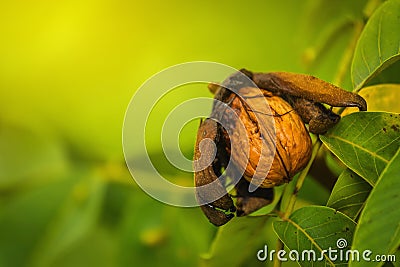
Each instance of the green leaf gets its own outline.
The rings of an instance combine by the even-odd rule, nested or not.
[[[345,214],[354,220],[356,219],[362,209],[365,202],[372,188],[367,182],[351,170],[345,169],[339,177],[333,189],[329,199],[326,205]]]
[[[400,84],[379,84],[381,85],[376,85],[363,88],[359,93],[367,102],[369,111],[378,111],[395,112],[400,113],[400,106],[398,102],[400,98]]]
[[[381,173],[400,146],[400,115],[395,113],[373,112],[356,112],[342,118],[339,124],[320,137],[323,142],[345,165],[364,179],[373,186],[376,182]]]
[[[360,251],[371,250],[374,255],[387,255],[396,251],[400,244],[400,210],[398,207],[400,203],[400,196],[399,192],[400,184],[400,148],[382,173],[378,180],[367,201],[364,209],[360,216],[359,223],[354,234],[354,239],[352,249]],[[367,262],[359,262],[353,261],[349,266],[366,266]],[[368,262],[368,266],[380,266],[379,262]]]
[[[400,82],[400,76],[398,75],[400,70],[400,61],[397,61],[387,67],[383,70],[376,76],[368,81],[367,86],[375,85],[380,84],[399,84]]]
[[[235,217],[227,224],[219,228],[218,232],[211,247],[210,252],[202,257],[203,262],[205,266],[241,266],[248,256],[255,253],[262,245],[265,238],[262,234],[265,225],[270,216],[253,216],[251,217],[240,217],[242,218]]]
[[[400,16],[398,15],[400,12],[400,1],[396,0],[391,0],[381,5],[372,16],[367,23],[360,37],[355,51],[351,69],[352,77],[354,88],[359,89],[386,67],[397,61],[400,57]]]
[[[278,221],[273,224],[275,230],[279,237],[290,250],[295,250],[301,254],[304,250],[314,250],[316,259],[323,257],[323,259],[311,261],[304,258],[299,260],[300,266],[335,266],[339,264],[343,265],[346,261],[340,261],[340,258],[335,260],[328,257],[327,253],[322,254],[322,250],[334,249],[338,248],[337,243],[339,239],[345,239],[347,244],[351,242],[356,224],[353,220],[341,213],[331,208],[319,206],[308,206],[295,211],[286,221]],[[349,244],[339,248],[345,253],[346,248],[350,247]]]

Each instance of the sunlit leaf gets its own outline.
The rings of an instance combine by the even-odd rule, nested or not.
[[[351,70],[354,88],[359,89],[382,70],[395,62],[400,58],[400,16],[398,15],[400,12],[400,1],[396,0],[390,0],[380,6],[368,21],[359,39],[354,56]]]
[[[334,249],[338,248],[344,251],[350,247],[349,243],[351,242],[354,230],[356,225],[355,222],[343,214],[331,208],[319,206],[308,206],[295,211],[286,221],[278,221],[274,223],[274,228],[279,237],[290,250],[297,250],[300,254],[305,250],[313,250],[315,253],[315,260],[299,260],[301,266],[332,266],[343,265],[346,261],[341,261],[339,257],[336,260],[329,258],[327,254],[322,255],[322,251],[330,248]],[[348,244],[336,246],[339,239]],[[320,261],[316,259],[321,258]]]
[[[324,135],[320,137],[324,144],[349,168],[363,178],[372,185],[374,185],[381,173],[397,150],[400,146],[400,115],[395,113],[373,112],[356,112],[342,118],[338,125],[333,128]]]
[[[354,220],[356,219],[362,208],[372,188],[367,182],[355,173],[348,169],[345,169],[339,177],[333,189],[330,197],[326,205],[345,214]]]
[[[371,79],[365,84],[363,85],[368,86],[382,84],[399,84],[400,82],[400,76],[398,75],[400,70],[400,61],[397,61],[392,64],[384,69],[376,76]]]
[[[400,106],[398,103],[398,99],[400,99],[400,84],[378,84],[362,88],[359,94],[367,101],[368,111],[379,111],[400,113]],[[342,116],[347,115],[351,113],[358,112],[358,108],[353,107],[351,108],[346,108],[342,114]],[[398,76],[398,73],[395,74]]]
[[[400,107],[399,103],[400,95],[400,84],[381,84],[363,88],[359,93],[367,101],[368,105],[368,111],[380,111],[393,112],[400,113]]]
[[[361,213],[358,225],[354,234],[354,239],[352,249],[360,251],[371,250],[374,255],[387,255],[396,251],[400,244],[400,209],[398,208],[400,201],[400,196],[399,192],[400,184],[400,148],[391,160],[379,178],[366,203],[363,212]],[[353,261],[349,266],[380,266],[379,262],[359,262]]]

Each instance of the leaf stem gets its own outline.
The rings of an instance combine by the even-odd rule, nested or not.
[[[297,196],[298,193],[301,188],[308,173],[312,164],[315,159],[322,144],[318,137],[314,144],[311,157],[308,163],[305,168],[301,171],[297,180],[296,185],[286,207],[283,208],[284,212],[281,214],[278,215],[284,220],[287,219],[293,211],[296,202]],[[283,242],[278,238],[277,244],[276,247],[276,251],[283,250],[284,246]],[[281,266],[281,262],[276,256],[274,259],[274,267],[279,267]]]
[[[317,155],[322,143],[319,139],[317,139],[314,144],[310,161],[308,163],[304,169],[302,170],[300,174],[293,192],[286,208],[285,209],[284,213],[283,218],[284,219],[288,218],[292,212],[294,208],[297,197],[297,195],[302,186],[311,166],[313,162]]]

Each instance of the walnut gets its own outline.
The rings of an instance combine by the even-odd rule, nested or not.
[[[235,123],[243,123],[247,132],[232,136],[232,138],[244,136],[248,136],[250,145],[249,158],[236,157],[242,153],[236,153],[232,154],[232,159],[239,167],[245,169],[244,178],[250,182],[259,184],[264,188],[270,188],[290,181],[293,176],[305,167],[311,156],[311,150],[312,146],[311,139],[305,126],[301,118],[285,100],[268,92],[264,92],[262,97],[258,88],[245,87],[239,90],[239,94],[246,99],[246,103],[237,97],[232,101],[231,106],[236,112],[241,120]],[[257,111],[262,110],[262,106],[266,104],[265,99],[270,106],[270,114],[255,114]],[[271,126],[270,120],[271,115],[275,123]],[[232,149],[238,150],[243,149],[243,147],[233,147]],[[262,128],[264,128],[267,133],[263,134]],[[251,103],[252,109],[248,108]],[[238,131],[243,128],[237,127]],[[226,134],[224,138],[229,138]],[[258,93],[260,97],[256,97]],[[236,144],[239,142],[232,142]]]
[[[227,77],[222,86],[211,85],[215,100],[211,116],[201,123],[197,138],[194,158],[195,168],[196,196],[204,213],[212,224],[219,226],[229,221],[235,211],[237,216],[244,216],[270,203],[273,198],[273,187],[290,181],[292,177],[306,166],[311,156],[311,139],[308,133],[323,134],[340,121],[340,116],[325,107],[322,103],[344,107],[358,107],[362,112],[368,108],[362,97],[309,75],[282,72],[268,73],[254,73],[244,70]],[[236,192],[235,204],[226,190],[226,174],[234,180]],[[202,141],[207,138],[214,142],[216,149],[216,159],[210,159],[212,146],[208,143],[203,147],[205,151],[200,150]],[[207,188],[203,186],[212,184],[212,187]],[[308,123],[308,129],[303,125]]]

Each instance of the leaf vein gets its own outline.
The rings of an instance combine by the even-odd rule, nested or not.
[[[371,72],[371,70],[365,57],[364,47],[363,46],[361,50],[362,58],[363,60],[366,67],[367,67],[369,75]]]
[[[381,156],[377,154],[374,152],[370,151],[367,149],[363,147],[358,144],[351,142],[350,141],[343,138],[339,136],[335,135],[329,135],[333,138],[339,140],[344,143],[351,145],[353,147],[355,147],[364,152],[365,152],[370,155],[379,159],[385,163],[387,164],[389,161]]]
[[[368,142],[376,136],[381,134],[378,130],[374,135],[370,136],[367,140],[363,141],[360,145],[363,145]],[[365,130],[365,129],[366,128],[362,129]]]
[[[322,236],[314,238],[314,240],[318,240],[327,238],[333,236],[337,234],[336,232],[332,233],[328,234],[330,235]]]
[[[317,225],[314,225],[310,227],[304,228],[305,231],[320,227],[324,225],[326,225],[332,223],[332,221],[328,221]]]
[[[354,152],[357,160],[358,165],[359,165],[361,171],[362,171],[364,175],[363,177],[367,177],[365,175],[365,171],[361,164],[357,151],[353,145],[352,147]]]
[[[380,116],[376,116],[372,118],[371,118],[366,125],[365,124],[361,130],[360,129],[358,134],[359,135],[357,135],[352,138],[353,140],[357,140],[358,137],[362,134],[364,134],[364,131],[375,119],[376,118]]]
[[[382,64],[382,60],[381,45],[381,38],[382,22],[382,14],[384,13],[381,13],[379,18],[378,29],[378,39],[377,37],[378,47],[379,62],[380,66]]]
[[[315,214],[318,214],[316,213],[311,214],[310,216],[306,217],[301,220],[300,220],[296,223],[299,224],[299,225],[305,221],[309,219],[314,217]]]
[[[344,209],[347,208],[359,206],[361,206],[366,202],[361,202],[357,203],[354,203],[341,206],[336,208],[338,211],[339,209],[339,211]]]
[[[378,170],[377,161],[376,163],[376,158],[372,158],[374,159],[374,163],[375,171],[378,178],[380,175]]]
[[[288,229],[289,225],[288,223],[285,228],[284,233],[283,235],[286,240],[286,233]]]
[[[338,199],[332,203],[330,203],[330,205],[334,205],[339,202],[345,200],[346,200],[355,196],[360,195],[365,193],[369,193],[371,191],[361,191],[356,193],[355,193]]]
[[[309,239],[313,246],[314,245],[321,253],[322,251],[322,249],[314,240],[308,233],[301,228],[302,227],[290,219],[288,217],[288,222],[290,223],[301,232]],[[329,262],[331,266],[334,266],[334,264],[326,254],[324,254],[325,259]]]
[[[360,184],[364,184],[365,182],[363,181],[359,181],[361,182],[350,183],[352,184],[347,184],[343,186],[338,189],[337,189],[336,193],[337,193],[347,188],[348,187],[352,187]]]
[[[352,127],[355,122],[356,124],[356,120],[355,119],[349,124],[348,125],[345,129],[344,128],[341,132],[341,135],[344,135],[345,132]]]
[[[379,148],[376,152],[380,151],[380,150],[384,149],[388,146],[395,142],[399,139],[400,139],[400,136],[396,137],[396,138],[392,140],[384,146]]]

